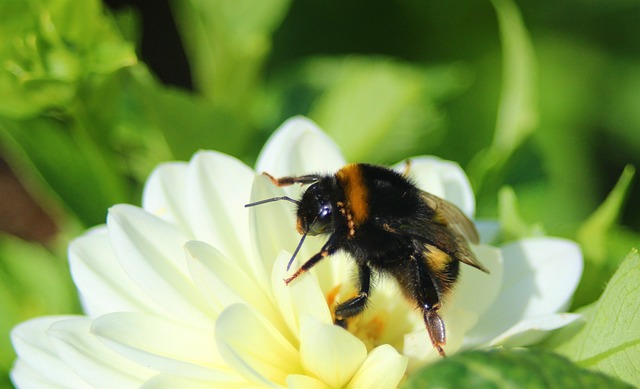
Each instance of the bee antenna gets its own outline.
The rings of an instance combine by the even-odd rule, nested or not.
[[[250,207],[260,205],[267,203],[272,202],[283,200],[289,201],[293,203],[298,204],[301,202],[298,200],[293,199],[287,196],[281,196],[279,197],[275,197],[247,204],[246,203],[244,207]]]
[[[302,236],[292,256],[287,265],[286,271],[287,270],[288,272],[290,268],[302,245],[308,233],[308,231],[307,230]]]

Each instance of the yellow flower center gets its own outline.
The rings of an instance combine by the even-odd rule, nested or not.
[[[415,325],[416,314],[401,296],[394,296],[388,297],[375,294],[363,313],[347,320],[347,330],[361,340],[370,352],[375,347],[382,344],[390,344],[398,350],[402,351],[404,340],[404,334],[411,332]],[[335,309],[337,305],[357,295],[353,287],[343,288],[341,283],[329,290],[325,295],[327,303],[331,310],[332,317],[335,321]]]

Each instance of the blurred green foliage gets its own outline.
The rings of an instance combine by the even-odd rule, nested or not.
[[[268,135],[289,116],[307,114],[337,140],[349,160],[389,163],[415,155],[432,154],[460,162],[469,174],[477,194],[478,217],[501,219],[503,240],[546,233],[575,239],[583,245],[586,273],[574,300],[575,308],[594,302],[626,253],[640,242],[640,189],[633,185],[634,168],[640,161],[640,49],[638,45],[640,4],[629,0],[552,2],[497,0],[483,2],[402,0],[391,2],[251,0],[174,0],[170,3],[190,68],[194,90],[165,85],[140,57],[141,23],[151,17],[132,8],[109,9],[98,0],[0,0],[0,153],[33,194],[55,217],[62,231],[55,247],[84,228],[104,222],[106,209],[116,202],[139,203],[141,186],[155,164],[172,159],[186,160],[198,149],[217,149],[252,163]],[[69,282],[63,275],[53,281],[48,295],[29,279],[29,266],[51,266],[51,275],[66,271],[65,258],[55,250],[6,238],[0,248],[0,266],[6,285],[20,285],[2,292],[2,331],[28,316],[76,310],[75,300],[59,282]],[[176,52],[165,46],[157,48],[163,66],[172,66]],[[13,354],[4,352],[0,365],[7,370]],[[41,292],[51,301],[35,301]]]

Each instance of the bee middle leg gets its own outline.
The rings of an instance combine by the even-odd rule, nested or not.
[[[359,291],[358,295],[336,306],[335,311],[335,324],[345,328],[347,327],[347,319],[348,319],[361,313],[365,308],[369,298],[371,278],[371,269],[365,265],[359,265],[359,277],[358,275],[359,283]]]

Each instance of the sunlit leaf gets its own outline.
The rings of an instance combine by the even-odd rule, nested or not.
[[[578,364],[580,366],[601,371],[626,381],[636,386],[640,385],[640,377],[638,373],[640,357],[640,290],[638,282],[640,278],[640,258],[638,251],[634,249],[628,255],[610,281],[600,299],[589,309],[585,324],[575,335],[559,345],[556,350]]]
[[[75,295],[75,290],[71,282],[66,262],[50,253],[38,244],[25,242],[8,236],[0,235],[0,333],[7,334],[14,325],[23,320],[40,315],[59,313],[70,313],[78,310]],[[7,371],[13,363],[14,355],[8,336],[0,336],[0,369]]]
[[[471,174],[478,184],[482,184],[485,175],[493,171],[499,170],[509,157],[535,129],[538,120],[536,83],[537,79],[537,66],[532,42],[516,4],[510,0],[492,0],[494,7],[497,14],[503,53],[503,78],[495,129],[492,144],[486,151],[478,156],[471,167]]]
[[[635,172],[635,168],[631,165],[627,165],[614,188],[610,193],[606,199],[600,206],[584,223],[577,232],[577,240],[583,247],[588,258],[600,264],[606,259],[606,239],[610,230],[616,223],[623,207],[625,198],[627,194]]]
[[[263,63],[271,48],[271,35],[279,25],[289,6],[289,0],[241,0],[235,1],[213,0],[196,0],[186,1],[174,0],[172,4],[176,19],[190,63],[195,85],[203,94],[213,101],[215,105],[237,113],[246,113],[247,105],[254,97]]]
[[[544,231],[541,225],[537,224],[528,224],[522,217],[519,210],[516,195],[511,187],[502,187],[499,193],[499,200],[498,209],[501,228],[501,240],[508,241],[528,237],[544,235]]]
[[[561,388],[625,388],[632,387],[605,375],[592,372],[578,367],[559,355],[539,350],[512,349],[508,350],[475,351],[463,353],[447,358],[416,372],[407,379],[401,389],[446,388],[546,388],[554,387]]]
[[[424,68],[385,59],[351,58],[319,58],[307,63],[303,71],[306,79],[321,92],[313,105],[309,115],[336,140],[350,161],[364,161],[390,162],[412,154],[417,147],[435,146],[438,142],[443,117],[437,105],[442,99],[465,83],[463,73],[459,67]]]

